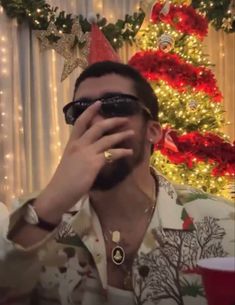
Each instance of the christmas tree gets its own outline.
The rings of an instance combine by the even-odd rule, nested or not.
[[[190,185],[210,193],[233,198],[231,188],[235,173],[235,145],[230,143],[227,137],[222,133],[221,128],[225,123],[222,103],[222,94],[217,86],[215,78],[211,70],[211,65],[207,57],[203,52],[202,40],[207,36],[208,23],[205,17],[191,6],[190,1],[174,0],[170,1],[147,1],[152,3],[147,26],[141,29],[139,33],[138,44],[140,50],[130,59],[129,64],[138,69],[150,82],[158,98],[160,106],[159,119],[163,128],[163,136],[161,142],[157,146],[152,158],[153,165],[161,172],[171,180],[177,183]],[[146,1],[142,2],[146,5]]]

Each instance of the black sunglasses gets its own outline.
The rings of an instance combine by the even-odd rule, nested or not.
[[[111,117],[124,117],[133,115],[138,113],[143,110],[152,118],[150,110],[138,101],[138,98],[134,96],[126,94],[116,94],[116,95],[104,97],[102,98],[93,100],[88,98],[82,98],[75,101],[71,102],[65,106],[64,106],[63,110],[65,118],[67,124],[73,125],[77,119],[91,104],[98,100],[102,102],[99,114],[106,118]]]

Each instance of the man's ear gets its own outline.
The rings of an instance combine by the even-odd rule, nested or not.
[[[162,130],[159,122],[151,120],[151,121],[148,122],[147,135],[147,140],[153,144],[156,144],[161,140],[162,136]]]

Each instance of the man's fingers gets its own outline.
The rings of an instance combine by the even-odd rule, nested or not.
[[[100,101],[96,101],[96,102],[87,108],[76,121],[73,128],[70,138],[72,140],[74,140],[80,138],[82,134],[86,131],[89,125],[94,117],[98,112],[101,106],[101,102]]]
[[[128,130],[120,132],[105,136],[98,140],[93,146],[94,151],[98,153],[102,152],[119,143],[124,140],[133,136],[134,135],[134,131],[132,130]]]
[[[93,143],[100,139],[103,135],[107,133],[111,130],[126,124],[128,121],[128,119],[126,118],[120,118],[114,117],[116,118],[112,118],[104,119],[96,123],[92,126],[91,125],[90,129],[85,132],[81,140],[82,140],[83,145],[88,145]]]
[[[108,162],[107,159],[106,160],[105,155],[103,151],[100,155],[99,155],[103,162],[105,163],[109,163],[124,157],[132,156],[133,154],[133,149],[118,148],[116,149],[110,149],[108,150],[111,155]]]

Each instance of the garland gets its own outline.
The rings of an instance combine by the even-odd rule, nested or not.
[[[215,28],[217,30],[223,29],[226,33],[234,33],[235,31],[235,1],[233,0],[200,0],[192,0],[192,6],[196,9],[203,13]]]
[[[166,82],[171,86],[180,92],[186,92],[189,90],[189,86],[196,91],[203,91],[208,95],[216,102],[221,102],[222,98],[222,94],[216,84],[216,81],[214,76],[210,70],[204,67],[196,67],[184,62],[180,57],[176,54],[165,53],[160,50],[155,51],[146,51],[138,52],[130,59],[129,64],[134,67],[144,75],[148,79],[151,81],[157,81],[162,80]]]
[[[162,140],[155,146],[155,150],[160,150],[162,154],[167,156],[170,161],[175,164],[186,164],[188,168],[192,168],[194,164],[200,161],[212,163],[216,163],[216,164],[212,171],[212,175],[217,176],[223,176],[228,175],[235,176],[235,142],[232,144],[228,143],[218,136],[209,132],[208,132],[203,135],[197,131],[193,132],[183,135],[179,136],[175,130],[169,130],[165,129]],[[169,134],[174,144],[172,148],[168,145],[163,144],[166,142],[164,140],[166,133],[169,138]]]
[[[170,4],[169,12],[165,15],[160,13],[163,6],[160,2],[154,5],[152,12],[151,19],[153,23],[157,23],[162,22],[169,24],[176,29],[186,34],[192,35],[196,35],[198,38],[203,39],[207,35],[208,23],[206,19],[201,15],[197,13],[193,7],[184,5],[179,6]]]
[[[63,11],[59,12],[57,7],[53,8],[43,0],[0,0],[0,3],[3,7],[10,18],[16,18],[20,22],[27,21],[32,29],[42,30],[48,28],[49,22],[55,19],[55,23],[58,28],[63,30],[64,33],[70,33],[72,28],[73,19],[71,14],[67,14]],[[217,30],[222,29],[227,33],[231,33],[235,32],[235,5],[234,0],[205,0],[201,1],[197,0],[192,0],[192,6],[202,12]],[[122,47],[123,43],[126,42],[132,44],[134,38],[145,17],[144,13],[141,11],[132,16],[126,15],[125,20],[118,20],[115,24],[111,23],[107,24],[106,18],[99,18],[98,23],[107,39],[115,49]],[[84,33],[90,30],[90,25],[86,18],[79,14],[78,18],[82,29]],[[191,26],[190,25],[191,20],[188,19],[184,27],[184,31],[190,31]],[[198,23],[199,27],[199,34],[201,32],[200,27],[200,23]],[[170,21],[174,23],[174,20]]]
[[[91,31],[91,25],[87,19],[80,15],[72,17],[72,14],[66,14],[65,11],[58,11],[58,7],[52,7],[43,0],[0,0],[0,2],[9,18],[16,18],[21,23],[26,21],[32,30],[46,30],[51,22],[53,21],[57,29],[63,33],[70,34],[75,20],[79,21],[83,33]],[[105,36],[113,47],[115,49],[122,47],[124,42],[127,42],[132,45],[135,37],[144,19],[145,15],[141,10],[131,15],[126,15],[124,20],[119,19],[114,23],[107,23],[107,19],[97,14],[97,24],[102,30]]]

